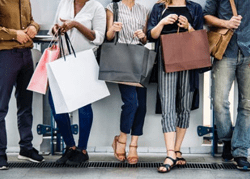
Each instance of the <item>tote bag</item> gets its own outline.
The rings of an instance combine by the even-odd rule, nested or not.
[[[165,73],[174,72],[188,70],[203,68],[212,66],[209,51],[209,47],[207,35],[206,30],[195,30],[197,31],[189,32],[185,32],[179,33],[179,32],[171,34],[161,35],[161,43],[163,55],[163,60],[165,68]]]
[[[56,113],[58,114],[71,112],[89,104],[99,100],[106,97],[110,95],[109,91],[104,81],[98,80],[99,67],[92,49],[90,49],[66,56],[66,61],[63,57],[53,62],[47,64],[47,68],[48,72],[49,82]]]
[[[43,54],[33,74],[27,89],[28,90],[39,93],[44,94],[45,94],[48,87],[48,82],[46,65],[47,63],[52,62],[58,58],[60,51],[58,46],[56,45],[51,46],[53,47],[48,47],[43,53]]]

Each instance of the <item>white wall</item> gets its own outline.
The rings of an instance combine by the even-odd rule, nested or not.
[[[91,133],[89,142],[89,146],[95,146],[99,147],[106,146],[111,146],[114,135],[119,134],[119,126],[121,107],[122,103],[120,95],[118,88],[116,84],[108,84],[111,94],[111,96],[93,104],[94,118],[93,125]],[[164,151],[164,143],[162,131],[161,126],[161,115],[154,114],[155,109],[156,89],[156,85],[152,84],[148,89],[147,100],[147,114],[145,122],[144,131],[144,135],[140,138],[139,142],[139,146],[144,147],[151,147],[145,149],[148,151],[153,151],[154,147],[158,148],[161,147]],[[192,152],[193,153],[197,153],[204,152],[204,148],[201,148],[202,138],[198,137],[196,130],[197,126],[203,124],[202,120],[202,105],[198,110],[192,111],[191,116],[190,123],[190,127],[188,131],[185,139],[183,143],[183,151],[186,153]],[[53,23],[54,15],[56,11],[59,0],[31,0],[33,10],[33,14],[34,18],[38,23],[42,25],[42,29],[48,29]],[[14,129],[16,132],[16,127],[12,127],[17,123],[12,123],[15,119],[15,105],[12,98],[10,106],[10,111],[8,116],[6,120],[10,121],[7,126],[8,132],[9,141],[9,146],[16,146],[18,139],[16,133],[12,136]],[[150,10],[153,5],[157,0],[138,0],[136,1],[147,6]],[[109,0],[98,0],[105,6],[111,1]],[[198,2],[203,6],[206,0],[194,0]],[[201,76],[200,81],[200,86],[202,91],[203,78]],[[78,114],[74,113],[74,123],[78,122],[77,121],[77,115]],[[34,109],[34,115],[37,116],[40,112]],[[200,104],[202,104],[202,96],[200,96]],[[37,137],[33,140],[36,141]],[[34,107],[38,109],[38,106]],[[34,130],[36,127],[34,124]]]

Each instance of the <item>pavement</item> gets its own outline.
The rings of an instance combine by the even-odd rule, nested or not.
[[[157,172],[156,168],[11,168],[7,170],[0,171],[0,179],[41,179],[39,178],[48,179],[156,179],[160,178],[175,179],[238,179],[250,179],[250,172],[245,172],[239,171],[235,169],[227,170],[229,169],[202,169],[174,168],[171,172],[163,174]],[[202,164],[204,163],[208,164],[215,163],[221,164],[222,162],[221,157],[213,157],[208,154],[184,154],[183,156],[187,161],[189,163],[198,163]],[[165,157],[165,153],[139,153],[139,162],[162,162]],[[117,162],[112,153],[89,153],[90,161],[94,161]],[[17,154],[8,154],[8,162],[22,162],[24,161],[18,161]],[[61,156],[59,155],[55,155],[53,156],[49,155],[44,157],[47,162],[53,162]]]

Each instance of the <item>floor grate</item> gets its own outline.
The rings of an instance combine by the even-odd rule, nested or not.
[[[34,163],[20,162],[9,162],[9,168],[155,168],[159,167],[162,163],[148,163],[144,162],[138,163],[135,165],[131,165],[127,163],[113,162],[89,162],[83,163],[80,165],[75,166],[63,165],[57,165],[53,162]],[[225,169],[229,170],[236,169],[235,165],[231,163],[224,163],[220,164],[214,163],[210,164],[198,163],[189,163],[184,166],[177,166],[178,168],[195,169]]]

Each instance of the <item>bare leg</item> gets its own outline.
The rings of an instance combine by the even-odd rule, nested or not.
[[[171,132],[167,133],[164,133],[165,145],[166,145],[167,155],[168,156],[174,159],[175,161],[176,157],[175,152],[174,153],[175,145],[175,138],[176,132]],[[164,164],[169,164],[170,166],[173,165],[173,161],[169,159],[165,159]],[[161,167],[157,170],[163,171],[163,172],[168,170],[164,167]]]
[[[131,142],[130,144],[128,157],[127,157],[130,164],[136,164],[138,162],[138,158],[137,149],[139,136],[131,136]]]
[[[122,132],[120,132],[119,140],[118,141],[120,142],[117,142],[117,147],[116,152],[119,153],[125,153],[126,145],[127,138],[127,134]],[[125,160],[125,156],[123,156],[119,155],[119,159],[121,160]]]
[[[185,136],[186,132],[187,129],[176,127],[176,134],[175,147],[175,151],[176,151],[180,151],[183,140]],[[186,161],[179,161],[178,160],[177,165],[182,165],[186,164]],[[182,158],[182,157],[181,153],[179,153],[177,152],[176,155],[176,157],[181,158]]]

